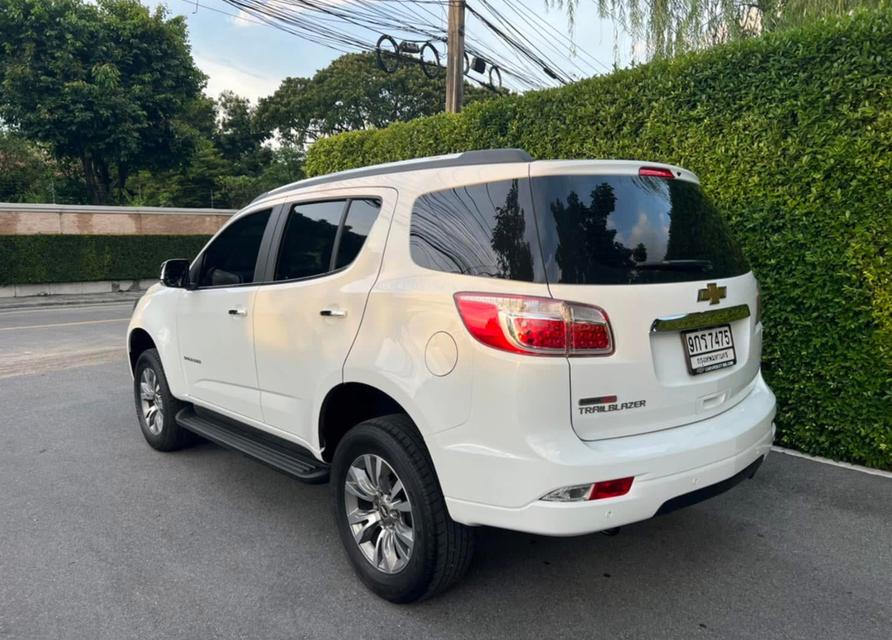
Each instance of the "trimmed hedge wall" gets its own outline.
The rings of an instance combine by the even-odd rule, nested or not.
[[[766,333],[763,372],[779,398],[779,443],[813,454],[892,469],[892,215],[892,12],[863,14],[620,71],[560,88],[475,104],[459,115],[443,114],[377,130],[349,133],[321,140],[309,149],[306,165],[310,175],[400,159],[480,148],[521,147],[537,158],[632,158],[673,163],[694,170],[722,209],[744,246],[762,286]]]
[[[27,236],[0,236],[0,285],[37,283],[47,283],[149,278],[158,276],[161,263],[168,258],[193,258],[207,241],[210,236],[170,236],[160,235],[138,236],[72,235],[31,235]]]

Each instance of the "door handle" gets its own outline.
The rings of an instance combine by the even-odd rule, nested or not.
[[[320,315],[324,317],[346,317],[347,313],[347,310],[333,309],[327,308],[320,311]]]
[[[232,308],[228,309],[228,314],[232,316],[246,316],[247,314],[246,309],[240,307],[238,308]]]

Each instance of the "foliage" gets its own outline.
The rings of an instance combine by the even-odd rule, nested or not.
[[[47,159],[41,149],[17,134],[7,131],[0,131],[0,201],[11,202],[30,202],[41,199],[45,191],[44,185],[50,184],[51,172]]]
[[[845,16],[858,9],[889,7],[889,0],[682,0],[678,2],[667,2],[663,0],[595,0],[600,17],[610,19],[634,38],[645,40],[649,55],[656,57],[670,56],[730,41],[803,25],[816,19],[833,16]],[[565,9],[572,27],[575,21],[579,0],[545,0],[546,5]]]
[[[82,202],[88,198],[83,182],[79,177],[79,168],[72,162],[57,162],[39,145],[28,140],[15,131],[0,129],[0,202],[62,203]]]
[[[462,115],[442,114],[377,130],[348,133],[318,141],[308,151],[306,166],[309,175],[427,155],[482,148],[521,147],[537,158],[637,158],[674,163],[696,171],[740,240],[762,286],[765,324],[764,373],[779,398],[779,443],[811,453],[892,469],[892,267],[890,261],[892,182],[892,14],[877,12],[811,24],[807,27],[656,62],[560,88],[471,105]]]
[[[193,258],[208,240],[208,236],[177,236],[155,235],[150,236],[56,235],[0,236],[0,285],[150,278],[158,275],[161,262],[170,258]]]
[[[298,143],[341,132],[385,126],[394,122],[407,120],[444,111],[445,79],[427,79],[418,65],[402,64],[394,74],[388,74],[377,66],[374,53],[343,55],[310,78],[286,78],[274,94],[260,101],[258,116],[268,130],[277,129],[283,138]],[[488,90],[467,85],[465,89],[465,103],[469,104],[486,99],[494,95]]]
[[[180,17],[167,19],[161,7],[152,13],[135,0],[101,0],[96,4],[75,0],[0,0],[0,116],[32,140],[46,144],[56,158],[78,160],[94,204],[111,202],[113,186],[121,193],[130,174],[140,169],[163,169],[173,166],[188,152],[188,139],[176,117],[198,96],[205,79],[193,62],[186,39],[185,21]]]

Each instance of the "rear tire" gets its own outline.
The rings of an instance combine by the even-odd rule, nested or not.
[[[148,444],[157,450],[168,451],[179,449],[193,442],[195,438],[192,433],[177,425],[175,419],[176,413],[186,405],[171,394],[157,349],[148,349],[139,355],[134,372],[134,399],[140,428]]]
[[[449,516],[431,459],[411,420],[406,415],[396,414],[366,421],[351,429],[340,442],[335,452],[331,470],[332,488],[337,528],[348,556],[358,576],[371,591],[393,603],[406,603],[432,596],[449,588],[465,574],[473,556],[474,532],[471,528],[454,522]]]

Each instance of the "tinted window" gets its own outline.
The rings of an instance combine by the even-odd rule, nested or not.
[[[663,283],[738,276],[749,271],[749,267],[722,218],[695,183],[654,177],[590,176],[554,176],[534,178],[532,182],[533,196],[540,227],[542,249],[549,281],[576,284]]]
[[[428,268],[447,272],[534,282],[544,282],[544,273],[537,244],[536,227],[530,202],[529,181],[515,179],[484,184],[465,186],[426,194],[418,198],[413,209],[410,234],[411,255],[416,264]]]
[[[378,214],[380,207],[380,202],[374,199],[356,199],[350,201],[348,214],[339,240],[335,264],[335,268],[340,268],[349,265],[355,259],[362,247]]]
[[[309,277],[324,274],[330,270],[331,259],[338,228],[345,208],[346,200],[338,200],[294,205],[288,217],[276,268],[275,280],[283,280]]]
[[[272,210],[264,210],[243,217],[226,227],[208,247],[203,256],[198,280],[199,286],[218,286],[244,284],[254,282],[254,273],[262,238]]]

